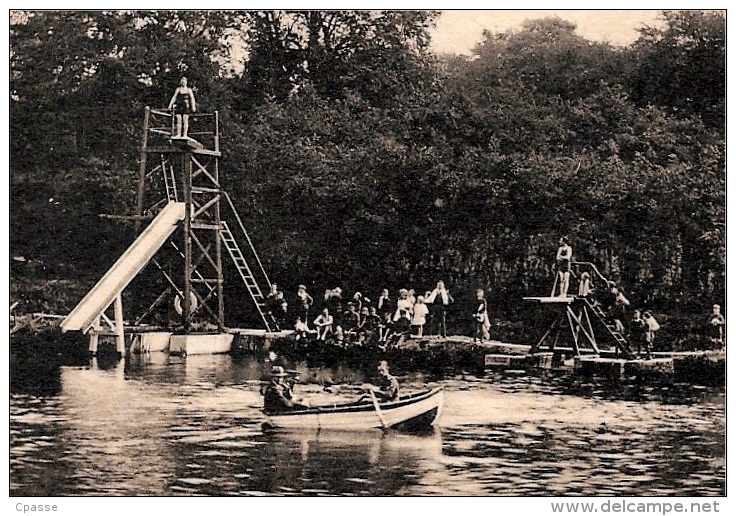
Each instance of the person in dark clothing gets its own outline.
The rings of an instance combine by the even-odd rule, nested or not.
[[[646,335],[647,327],[645,321],[642,319],[640,310],[634,310],[632,319],[629,325],[629,339],[632,349],[636,348],[637,357],[641,357],[642,348],[647,349],[646,342]]]
[[[271,373],[271,378],[270,383],[266,389],[264,395],[264,411],[270,414],[274,414],[309,408],[306,404],[295,401],[292,389],[286,379],[289,375],[282,366],[273,366]]]
[[[170,101],[168,108],[173,111],[175,122],[175,133],[171,136],[178,138],[188,138],[189,114],[196,112],[196,104],[193,90],[188,86],[186,77],[181,77],[180,84],[176,89]]]
[[[388,289],[383,289],[377,305],[377,312],[382,321],[379,327],[379,340],[384,341],[387,339],[392,325],[392,319],[397,307],[396,302],[390,298],[389,291]]]
[[[557,271],[559,290],[559,297],[567,297],[570,281],[572,257],[572,249],[567,238],[562,236],[559,243],[560,244],[556,254]]]
[[[430,294],[426,301],[431,307],[431,311],[436,327],[436,333],[443,337],[447,336],[446,320],[447,316],[447,312],[450,304],[454,302],[453,298],[447,290],[443,281],[438,281],[435,288]]]
[[[308,294],[307,290],[305,285],[299,285],[297,294],[298,300],[299,298],[297,316],[308,325],[310,320],[309,317],[310,310],[312,306],[314,301],[311,295]]]

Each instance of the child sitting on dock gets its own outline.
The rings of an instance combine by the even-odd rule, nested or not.
[[[314,325],[317,331],[317,340],[325,341],[328,334],[333,334],[333,319],[332,315],[330,315],[329,311],[326,307],[322,312],[314,321]]]
[[[298,316],[294,327],[295,335],[295,340],[306,339],[309,335],[310,331],[307,324],[301,319],[302,318]]]

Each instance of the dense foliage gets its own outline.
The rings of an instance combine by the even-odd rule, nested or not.
[[[550,291],[554,251],[560,235],[569,235],[577,259],[591,261],[624,286],[635,305],[702,313],[708,303],[725,301],[725,14],[663,12],[664,27],[643,29],[638,40],[627,49],[589,41],[576,34],[574,25],[556,18],[530,21],[519,30],[487,34],[470,57],[432,55],[428,48],[429,30],[437,12],[291,12],[44,12],[14,13],[11,22],[11,252],[44,263],[57,275],[99,274],[132,237],[97,217],[98,213],[130,213],[134,205],[134,182],[143,106],[165,106],[181,73],[187,74],[204,110],[220,110],[224,135],[222,168],[227,188],[235,200],[268,269],[288,291],[303,282],[315,290],[336,286],[376,293],[381,287],[427,289],[440,277],[468,298],[476,286],[488,288],[496,315],[514,318],[522,295],[542,295]]]

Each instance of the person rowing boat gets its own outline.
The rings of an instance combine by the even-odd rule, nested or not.
[[[380,362],[377,368],[380,377],[378,386],[370,384],[364,384],[363,387],[364,390],[372,391],[374,396],[381,402],[386,402],[398,400],[400,395],[400,388],[398,380],[390,373],[388,364],[386,360]],[[363,395],[358,401],[366,400],[370,395]]]

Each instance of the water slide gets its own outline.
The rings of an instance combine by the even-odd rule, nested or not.
[[[170,202],[152,221],[149,225],[72,311],[61,323],[62,331],[77,330],[87,331],[136,275],[141,271],[174,231],[179,223],[185,216],[185,203]]]

